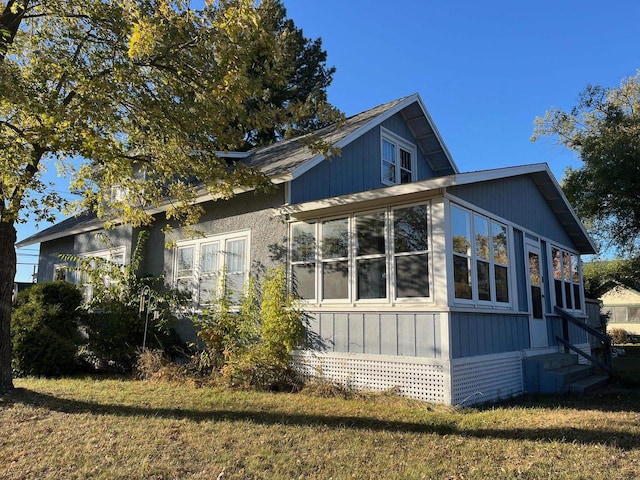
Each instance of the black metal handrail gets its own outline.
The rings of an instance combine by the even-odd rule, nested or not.
[[[565,347],[565,351],[569,348],[588,360],[594,363],[610,374],[613,374],[611,347],[611,341],[609,337],[601,332],[586,324],[567,311],[561,308],[556,306],[554,311],[562,318],[562,337],[556,336],[556,339],[560,341]],[[579,349],[570,343],[568,322],[570,322],[589,334],[600,340],[604,348],[604,363]]]

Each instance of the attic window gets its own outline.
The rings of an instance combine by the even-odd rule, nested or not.
[[[393,185],[407,183],[411,182],[415,180],[415,175],[416,147],[400,137],[385,129],[381,129],[381,180],[384,185]]]

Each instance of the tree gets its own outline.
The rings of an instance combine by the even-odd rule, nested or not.
[[[582,270],[585,289],[585,296],[588,298],[599,298],[610,289],[614,286],[619,284],[636,290],[640,290],[640,258],[637,257],[629,259],[599,260],[585,263]]]
[[[287,37],[304,38],[292,24],[265,13],[267,5],[278,11],[279,1],[267,1],[262,9],[251,0],[209,0],[201,9],[192,9],[188,0],[0,0],[0,243],[0,394],[12,388],[10,365],[10,300],[16,264],[15,250],[16,224],[31,216],[39,221],[51,219],[53,207],[73,207],[74,211],[90,209],[106,220],[107,228],[121,221],[141,226],[153,220],[147,207],[168,204],[167,219],[194,223],[202,210],[193,206],[197,194],[205,189],[215,197],[230,197],[239,187],[269,188],[268,178],[240,164],[229,164],[215,152],[246,148],[262,132],[274,130],[279,138],[340,116],[326,101],[324,92],[333,71],[326,69],[320,43],[302,40],[302,51],[288,46]],[[68,206],[42,179],[43,169],[55,165],[63,171],[71,171],[73,189],[83,196],[78,205]],[[327,74],[324,84],[292,90],[300,57],[307,57],[316,51],[317,72]],[[278,102],[271,101],[271,92],[301,92]],[[127,196],[112,195],[114,186]]]
[[[609,244],[624,254],[637,254],[640,247],[640,150],[640,72],[635,76],[624,79],[618,88],[607,88],[599,86],[588,86],[581,94],[577,105],[569,113],[557,108],[548,111],[544,117],[536,119],[536,128],[532,139],[536,139],[541,135],[549,135],[557,137],[560,143],[579,154],[583,164],[579,169],[567,169],[562,184],[563,190],[595,238],[602,244]]]

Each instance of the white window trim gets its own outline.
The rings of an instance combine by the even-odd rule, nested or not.
[[[337,306],[342,305],[361,306],[365,305],[392,306],[398,304],[415,304],[434,303],[434,289],[432,207],[430,199],[406,204],[399,204],[371,210],[353,211],[336,216],[307,219],[303,223],[314,223],[316,239],[315,268],[315,298],[303,299],[302,302],[307,305],[326,306]],[[395,277],[395,251],[392,251],[393,241],[393,212],[399,209],[408,208],[419,205],[426,206],[428,242],[428,250],[411,253],[406,252],[407,256],[425,252],[428,256],[428,281],[429,296],[417,297],[397,297],[397,293]],[[355,217],[379,212],[385,212],[385,258],[387,273],[385,298],[357,299],[357,294],[355,228]],[[349,246],[348,269],[348,298],[342,299],[323,299],[322,276],[323,267],[322,250],[322,223],[333,220],[338,220],[348,218]],[[312,263],[310,262],[288,262],[288,273],[292,275],[292,265],[297,264]],[[290,237],[288,245],[288,258],[292,259],[292,240]],[[299,221],[290,221],[289,234],[291,231],[291,225]],[[362,258],[377,257],[378,255],[362,256]]]
[[[381,126],[380,129],[380,176],[382,184],[392,186],[401,184],[401,165],[400,150],[401,148],[407,151],[411,154],[411,178],[410,182],[416,181],[417,159],[417,146],[400,136]],[[383,146],[385,140],[395,145],[395,168],[396,182],[390,182],[384,178],[384,173]]]
[[[92,258],[99,258],[110,262],[114,257],[122,255],[123,261],[122,266],[128,265],[128,259],[126,253],[126,246],[120,246],[112,248],[82,253],[77,256],[83,259]],[[89,283],[85,284],[81,284],[81,272],[78,268],[73,283],[79,286],[84,292],[86,302],[89,302],[93,297],[93,284]]]
[[[193,280],[200,277],[200,260],[201,246],[207,244],[219,242],[218,257],[218,282],[222,281],[222,273],[226,264],[226,255],[224,255],[224,246],[228,241],[239,240],[245,240],[245,262],[243,271],[246,277],[250,274],[251,256],[251,230],[247,229],[216,235],[208,236],[196,239],[192,239],[177,241],[174,248],[173,257],[173,264],[172,279],[171,283],[174,288],[178,288],[178,249],[186,247],[194,247],[194,260],[193,275],[189,277]],[[193,303],[193,306],[197,308],[210,306],[215,303],[215,298],[211,304],[199,304],[199,295],[198,282],[192,281],[191,291]]]
[[[447,252],[448,276],[452,279],[449,283],[450,299],[455,305],[506,310],[514,308],[517,291],[514,282],[514,270],[515,266],[514,259],[513,228],[510,223],[496,217],[487,212],[455,199],[447,201],[447,233],[448,243]],[[497,293],[495,287],[495,262],[492,258],[487,262],[490,266],[490,284],[492,300],[480,300],[478,291],[477,264],[478,259],[473,238],[475,230],[474,218],[475,214],[489,221],[489,234],[492,235],[491,226],[492,222],[507,227],[507,240],[508,256],[507,273],[508,277],[507,282],[509,290],[509,302],[499,302],[493,299]],[[468,212],[470,216],[470,233],[472,240],[471,254],[467,257],[453,252],[453,240],[451,218],[451,213],[453,205]],[[454,255],[470,259],[470,266],[472,299],[457,298],[455,294],[454,275],[454,264],[453,259]],[[504,266],[502,263],[497,265]]]
[[[567,253],[577,258],[578,264],[578,284],[570,280],[572,302],[574,308],[568,309],[565,304],[562,308],[569,312],[576,313],[585,313],[585,298],[582,263],[581,255],[573,250],[569,248],[552,241],[547,241],[546,249],[547,251],[547,266],[549,274],[548,288],[552,299],[552,307],[557,306],[555,287],[555,281],[553,259],[553,249],[559,250],[562,253]],[[573,285],[578,285],[581,293],[580,304],[579,308],[575,308],[575,297]],[[566,281],[563,277],[562,281],[563,293],[563,297],[566,302],[565,291],[565,287]]]
[[[56,281],[56,278],[58,271],[64,271],[64,281],[70,282],[71,276],[71,266],[66,262],[62,263],[57,263],[53,265],[53,281]]]

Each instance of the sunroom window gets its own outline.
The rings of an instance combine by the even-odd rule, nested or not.
[[[422,204],[355,214],[336,219],[292,223],[290,228],[291,236],[291,259],[290,264],[293,289],[302,299],[316,299],[320,302],[342,301],[371,302],[430,297],[429,262],[429,233],[427,227],[428,205]]]
[[[556,306],[570,310],[582,310],[582,285],[580,279],[580,264],[578,256],[558,247],[551,247],[552,256],[554,283],[554,297]]]
[[[483,303],[505,304],[509,302],[509,266],[508,243],[508,230],[506,226],[494,220],[456,205],[451,205],[451,223],[454,287],[454,297],[459,300]]]

